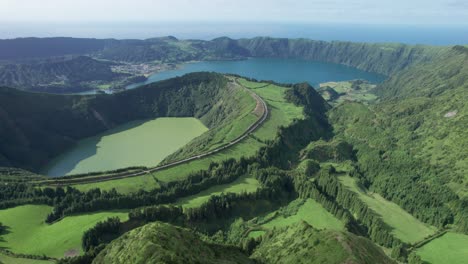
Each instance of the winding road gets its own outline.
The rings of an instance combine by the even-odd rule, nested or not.
[[[239,136],[233,140],[216,149],[187,158],[145,170],[132,173],[125,173],[100,176],[94,176],[63,179],[57,178],[50,180],[41,181],[39,185],[60,186],[75,184],[93,183],[139,176],[163,170],[199,159],[207,157],[234,146],[246,138],[260,126],[267,118],[269,113],[267,105],[263,99],[252,91],[240,84],[236,79],[234,80],[235,84],[247,90],[257,102],[254,112],[259,108],[262,110],[262,115]]]

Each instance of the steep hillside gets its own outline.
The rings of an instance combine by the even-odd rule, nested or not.
[[[387,100],[399,100],[403,98],[416,97],[435,97],[448,90],[459,88],[468,88],[468,48],[463,46],[454,46],[443,55],[435,59],[430,63],[423,63],[409,70],[400,72],[392,77],[381,85],[377,87],[376,92],[377,94]]]
[[[262,241],[252,254],[252,258],[262,263],[327,263],[331,264],[336,263],[363,264],[382,263],[395,263],[387,257],[383,251],[369,240],[347,232],[329,231],[318,231],[306,223],[302,222],[295,226],[284,229],[280,229],[266,234],[262,239]]]
[[[163,38],[141,41],[122,41],[117,45],[107,48],[96,56],[107,59],[137,62],[153,61],[172,62],[195,60],[236,59],[251,57],[265,57],[296,58],[337,63],[352,66],[364,70],[389,75],[419,63],[432,61],[433,58],[443,55],[449,49],[445,47],[437,47],[420,45],[416,46],[401,44],[376,44],[343,42],[333,41],[335,42],[318,41],[306,39],[284,39],[261,37],[235,40],[224,37],[209,41],[193,40],[178,40],[174,38]]]
[[[419,45],[391,44],[379,44],[357,43],[336,41],[330,42],[305,39],[295,39],[260,37],[249,39],[241,39],[237,40],[224,37],[214,39],[210,41],[200,40],[179,40],[174,37],[164,37],[142,40],[101,40],[79,39],[21,39],[0,41],[0,50],[3,44],[9,50],[15,45],[19,45],[22,49],[16,51],[13,57],[24,58],[48,55],[53,56],[69,54],[91,54],[97,57],[110,60],[138,63],[145,62],[155,62],[171,63],[195,60],[241,59],[249,57],[265,57],[296,58],[337,63],[352,66],[364,70],[389,75],[419,63],[431,61],[435,58],[444,55],[450,48]],[[61,49],[44,48],[44,43],[49,43],[51,48],[61,44]],[[9,59],[11,52],[4,54],[3,59]],[[80,43],[86,43],[82,49],[77,49]]]
[[[160,222],[156,222],[134,230],[124,235],[107,246],[96,258],[93,262],[94,264],[107,263],[132,263],[136,264],[143,263],[205,263],[209,264],[214,263],[255,263],[244,253],[234,247],[213,244],[203,241],[192,231]]]
[[[389,75],[415,64],[432,60],[432,58],[444,52],[447,48],[424,46],[414,46],[402,44],[380,44],[358,43],[334,41],[332,42],[308,40],[309,39],[279,39],[264,37],[249,39],[242,39],[238,40],[239,45],[249,50],[251,56],[256,57],[300,58],[310,60],[324,61],[342,64],[352,66],[364,70]]]
[[[468,136],[466,128],[468,111],[467,104],[468,57],[464,48],[454,47],[449,56],[429,64],[420,65],[408,71],[396,75],[376,89],[383,97],[380,102],[369,107],[356,103],[344,103],[330,112],[330,118],[337,136],[352,144],[357,151],[359,169],[363,184],[384,197],[398,204],[422,221],[440,227],[454,223],[459,231],[468,232],[466,199],[468,192],[467,163],[468,165],[467,140]]]
[[[0,85],[3,86],[16,88],[24,90],[29,90],[47,92],[65,92],[69,93],[92,89],[96,87],[99,82],[103,82],[107,83],[123,79],[130,76],[129,74],[116,73],[111,70],[111,66],[115,63],[98,61],[89,57],[81,56],[79,57],[58,59],[29,64],[9,64],[0,66]]]
[[[134,120],[162,117],[197,117],[209,128],[225,125],[239,114],[236,110],[240,103],[231,95],[237,91],[242,94],[242,89],[228,81],[222,74],[196,73],[182,77],[151,84],[140,88],[110,95],[74,96],[28,93],[9,88],[0,88],[0,132],[1,136],[0,145],[0,165],[19,167],[36,170],[47,162],[51,158],[72,145],[78,140],[98,133],[121,124]],[[249,94],[244,93],[248,100],[255,101]]]
[[[54,56],[73,55],[81,55],[103,49],[106,46],[112,44],[113,40],[77,38],[68,38],[59,37],[55,38],[24,38],[0,40],[0,60],[18,60],[36,58],[41,58]]]
[[[248,253],[234,247],[202,241],[197,234],[190,230],[159,222],[155,222],[129,232],[111,243],[96,257],[93,263],[217,263],[261,263],[265,264],[282,263],[370,263],[395,263],[385,255],[383,251],[367,239],[346,232],[330,231],[318,231],[306,223],[302,222],[295,226],[284,229],[275,230],[262,237],[260,244],[254,249],[250,259]]]

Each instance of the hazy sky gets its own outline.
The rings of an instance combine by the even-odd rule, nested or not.
[[[298,0],[294,1],[278,0],[0,0],[0,21],[17,22],[66,22],[75,23],[128,21],[143,22],[168,21],[236,21],[266,22],[349,23],[376,24],[440,24],[445,25],[468,24],[468,0]]]

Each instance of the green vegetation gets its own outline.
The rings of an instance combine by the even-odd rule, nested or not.
[[[377,99],[378,97],[371,92],[376,88],[377,85],[368,83],[367,81],[359,80],[352,80],[354,81],[334,82],[329,82],[320,84],[318,91],[324,98],[328,102],[333,104],[337,104],[341,103],[345,101],[354,101],[366,103],[371,103]]]
[[[219,118],[218,114],[214,112],[212,116],[202,119],[203,123],[209,124],[214,121],[218,122],[211,125],[211,129],[185,146],[166,158],[162,163],[165,163],[202,153],[218,148],[232,141],[244,133],[249,126],[257,121],[261,113],[256,113],[256,101],[247,90],[235,84],[231,77],[229,77],[230,81],[226,93],[224,100],[228,100],[232,102],[237,102],[237,104],[230,104],[223,111],[229,114],[222,120],[216,120]],[[223,104],[222,100],[216,108]]]
[[[344,229],[344,224],[327,211],[319,204],[315,201],[311,199],[307,199],[305,200],[296,200],[292,202],[286,207],[274,212],[270,215],[265,217],[268,221],[262,223],[262,227],[269,229],[295,225],[303,221],[311,225],[316,229],[327,229],[343,231]]]
[[[430,61],[444,54],[450,48],[418,45],[356,43],[337,41],[330,42],[305,39],[293,39],[262,37],[235,40],[225,37],[217,38],[210,41],[198,40],[180,40],[170,36],[143,40],[108,40],[57,38],[4,40],[0,41],[0,59],[15,59],[35,57],[56,56],[71,54],[84,54],[91,53],[98,58],[113,61],[122,61],[134,63],[151,62],[177,63],[187,61],[202,60],[243,59],[250,57],[265,57],[296,58],[337,63],[352,66],[363,70],[376,72],[387,75],[406,69],[413,65]],[[61,47],[60,49],[52,48],[47,49],[43,47]],[[22,47],[18,53],[18,46]]]
[[[186,144],[191,140],[208,130],[200,121],[193,118],[160,118],[149,121],[136,121],[119,126],[96,136],[79,141],[77,145],[69,151],[61,155],[51,162],[45,170],[47,175],[54,176],[58,176],[91,172],[96,171],[105,171],[134,166],[145,166],[150,167],[155,166],[167,156]]]
[[[248,176],[244,176],[239,178],[233,182],[229,184],[221,185],[216,186],[203,191],[195,195],[182,198],[176,204],[184,207],[185,208],[190,208],[197,207],[209,200],[210,197],[214,195],[218,195],[222,193],[248,193],[255,192],[260,186],[259,182],[254,178]]]
[[[300,57],[336,62],[392,75],[387,82],[374,88],[360,88],[341,84],[327,88],[328,95],[335,97],[344,92],[356,95],[356,90],[366,90],[353,103],[346,99],[332,107],[308,84],[284,85],[206,73],[192,74],[119,94],[89,97],[34,95],[1,88],[0,137],[13,140],[1,142],[0,164],[34,167],[39,157],[49,157],[82,138],[133,120],[163,117],[196,117],[211,130],[179,152],[182,157],[201,149],[206,149],[235,135],[257,115],[249,89],[265,98],[271,109],[270,116],[264,125],[239,144],[221,153],[149,175],[122,180],[78,186],[87,192],[69,186],[49,188],[32,184],[44,181],[42,177],[19,170],[0,169],[0,220],[7,229],[2,234],[1,246],[20,252],[61,256],[79,252],[85,255],[64,261],[70,263],[94,261],[100,263],[175,261],[187,262],[294,263],[393,263],[379,245],[395,260],[404,263],[420,263],[418,255],[425,261],[446,263],[465,260],[468,228],[468,207],[466,177],[467,162],[466,103],[468,49],[462,46],[448,47],[411,46],[394,44],[372,44],[260,38],[239,40],[221,38],[209,42],[199,41],[196,45],[209,49],[211,53],[198,53],[199,49],[189,44],[197,42],[167,38],[142,41],[140,50],[130,41],[96,56],[123,56],[132,61],[143,60],[142,51],[161,60],[246,56]],[[359,103],[369,91],[380,97],[376,100]],[[73,228],[73,239],[65,239],[72,224],[86,229]],[[101,210],[129,210],[128,219],[121,213]],[[17,108],[19,100],[32,109]],[[119,215],[124,221],[102,217]],[[82,252],[77,240],[83,233]],[[144,183],[155,187],[138,190]],[[56,237],[61,244],[46,243]],[[108,190],[92,189],[98,185]],[[119,187],[120,194],[112,186]]]
[[[416,254],[420,256],[423,261],[432,264],[438,264],[447,263],[460,264],[465,263],[468,258],[468,236],[451,232],[449,232],[441,237],[434,240],[429,243],[418,249],[417,248]]]
[[[254,136],[261,141],[272,140],[277,136],[275,132],[280,127],[289,125],[295,119],[304,119],[303,108],[296,105],[292,104],[285,99],[285,94],[288,89],[277,85],[265,83],[260,83],[248,81],[244,79],[238,79],[243,86],[249,88],[262,98],[268,105],[270,113],[270,116],[267,122],[255,132]]]
[[[384,44],[354,43],[338,41],[329,42],[304,39],[282,39],[266,37],[258,37],[256,38],[238,40],[238,44],[242,47],[247,49],[252,57],[261,57],[298,58],[310,60],[332,62],[352,66],[364,70],[389,75],[406,69],[413,65],[420,63],[429,61],[443,54],[449,48],[445,47],[421,46],[423,45],[414,46],[402,44]]]
[[[120,179],[94,183],[72,185],[76,188],[83,191],[92,189],[98,187],[102,187],[102,190],[110,190],[114,188],[119,192],[125,194],[133,192],[142,184],[149,183],[150,185],[146,186],[146,190],[150,190],[159,186],[156,182],[172,182],[186,179],[191,174],[205,169],[209,167],[210,163],[215,162],[220,162],[230,158],[238,159],[242,157],[248,157],[254,155],[263,144],[252,138],[248,138],[236,145],[219,153],[211,155],[205,158],[199,159],[173,167],[160,171],[149,174],[124,179]]]
[[[381,249],[376,246],[366,239],[349,233],[343,233],[335,231],[319,231],[303,222],[285,229],[282,229],[271,232],[264,236],[260,245],[253,253],[251,258],[268,263],[368,263],[394,263],[384,253]]]
[[[1,137],[11,139],[5,142],[1,142],[0,166],[19,167],[37,170],[57,155],[74,145],[81,139],[98,134],[131,121],[153,119],[160,117],[195,117],[210,129],[222,126],[237,118],[239,102],[231,95],[244,89],[231,83],[223,75],[211,73],[194,73],[182,77],[150,84],[146,86],[110,95],[76,96],[66,96],[46,94],[29,93],[7,88],[0,88],[0,103],[5,114],[0,115],[1,122],[4,126],[0,133]],[[255,101],[248,93],[242,93],[248,98],[250,103]],[[211,138],[205,144],[212,145]]]
[[[54,261],[42,260],[35,259],[19,258],[0,253],[0,263],[5,264],[51,264],[55,263]]]
[[[248,138],[232,147],[214,155],[174,167],[148,175],[140,176],[129,179],[122,179],[107,181],[103,183],[81,184],[73,186],[81,190],[88,190],[95,187],[102,187],[103,190],[109,190],[115,187],[119,192],[128,193],[137,190],[136,186],[143,182],[147,182],[156,187],[152,180],[155,178],[159,181],[166,182],[174,181],[186,178],[191,173],[207,168],[211,162],[220,162],[229,158],[251,157],[264,145],[264,140],[274,140],[277,136],[277,132],[280,127],[288,127],[295,119],[304,119],[303,108],[287,101],[285,97],[285,92],[291,89],[271,84],[263,83],[261,85],[239,78],[238,82],[247,88],[251,89],[263,99],[268,104],[270,115],[266,121]],[[255,106],[251,105],[245,113],[251,114],[252,110]],[[180,152],[183,152],[190,147],[191,143],[182,148]],[[165,160],[173,159],[176,156],[172,155]],[[204,134],[199,138],[204,138]],[[198,141],[195,138],[194,142]]]
[[[358,194],[360,199],[364,202],[373,210],[382,217],[383,221],[392,228],[392,234],[404,242],[409,243],[414,243],[420,241],[436,232],[436,228],[423,223],[418,220],[395,204],[384,199],[379,194],[373,193],[369,194],[364,191],[364,189],[358,187],[354,179],[348,176],[340,176],[340,181],[347,187],[354,192]]]
[[[52,210],[50,206],[36,205],[26,205],[8,209],[0,210],[0,218],[2,222],[7,228],[7,232],[1,236],[0,246],[17,253],[40,255],[45,255],[58,258],[80,254],[83,252],[81,248],[81,237],[86,230],[92,227],[98,222],[112,216],[116,216],[124,220],[128,217],[126,213],[113,212],[95,213],[67,217],[55,223],[49,225],[44,222],[45,218]]]
[[[137,264],[144,263],[254,263],[248,256],[235,247],[217,245],[202,241],[196,234],[189,230],[163,223],[156,222],[131,231],[113,242],[102,251],[96,258],[93,263],[99,264],[102,263],[133,263]]]
[[[28,64],[23,63],[15,64],[9,64],[0,66],[0,85],[25,90],[29,90],[41,92],[66,93],[73,93],[95,89],[105,89],[109,88],[113,85],[118,86],[119,83],[125,83],[127,79],[131,79],[132,75],[112,72],[111,67],[118,63],[100,61],[86,56],[80,56],[78,57],[64,58],[41,61]]]
[[[84,192],[97,188],[107,191],[114,189],[120,193],[126,194],[131,193],[137,192],[140,190],[149,191],[156,188],[160,188],[159,181],[159,177],[155,177],[156,173],[151,173],[143,176],[133,177],[126,178],[117,180],[96,182],[92,183],[72,185],[77,189]]]
[[[468,115],[466,85],[466,63],[468,59],[467,52],[462,48],[454,47],[446,56],[431,63],[419,65],[395,76],[375,91],[383,97],[379,103],[368,107],[355,103],[344,103],[330,112],[330,120],[338,137],[352,144],[357,153],[357,164],[361,180],[365,187],[398,205],[421,221],[439,228],[449,224],[455,224],[460,231],[467,232],[468,228],[466,198],[464,198],[468,188],[466,175],[468,160],[465,123]]]

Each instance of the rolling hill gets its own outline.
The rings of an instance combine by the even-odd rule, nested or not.
[[[147,262],[180,263],[396,263],[443,263],[439,254],[450,254],[452,263],[463,263],[465,255],[462,250],[468,234],[467,124],[468,54],[466,46],[439,47],[262,38],[236,40],[221,38],[210,41],[184,40],[168,37],[155,39],[118,41],[92,51],[96,57],[135,62],[150,60],[167,61],[182,61],[198,59],[261,57],[300,58],[340,63],[389,75],[389,79],[376,87],[355,88],[359,81],[330,85],[326,88],[329,98],[330,105],[308,83],[285,85],[211,73],[195,73],[111,95],[70,96],[30,93],[9,88],[0,88],[0,165],[33,169],[78,140],[132,120],[165,116],[189,116],[198,118],[215,134],[206,133],[173,155],[177,158],[203,150],[227,138],[230,131],[244,131],[255,103],[249,90],[263,98],[271,110],[265,123],[234,149],[153,174],[144,172],[141,178],[107,179],[107,173],[74,176],[66,179],[79,181],[87,177],[95,179],[85,187],[71,184],[48,185],[44,178],[22,170],[0,169],[1,212],[6,214],[24,204],[44,204],[55,208],[35,220],[47,223],[98,212],[106,215],[112,210],[129,210],[127,221],[108,219],[90,228],[82,239],[84,256],[60,260],[64,263],[143,263]],[[114,186],[131,184],[129,191],[117,191]],[[134,168],[124,172],[123,177],[133,172]]]

